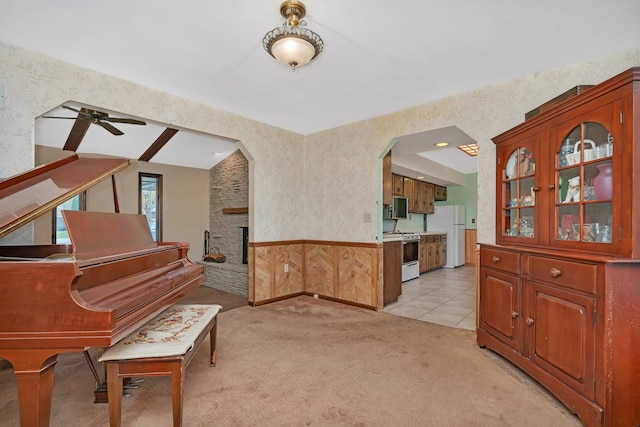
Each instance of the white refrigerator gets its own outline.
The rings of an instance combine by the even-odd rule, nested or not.
[[[447,206],[435,206],[434,214],[428,214],[426,218],[426,227],[428,232],[445,232],[447,235],[447,259],[444,267],[449,268],[458,267],[465,264],[465,213],[464,206],[458,205],[449,205]]]

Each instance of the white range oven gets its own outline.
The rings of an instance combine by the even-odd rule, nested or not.
[[[414,279],[419,277],[419,253],[420,233],[402,233],[403,251],[403,262],[401,272],[403,282]]]

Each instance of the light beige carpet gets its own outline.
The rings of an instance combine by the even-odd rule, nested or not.
[[[255,308],[246,306],[218,314],[218,366],[209,368],[206,341],[186,371],[184,426],[537,426],[579,426],[581,422],[535,382],[495,354],[475,345],[475,333],[308,297],[299,297]],[[108,426],[107,404],[93,404],[94,380],[81,354],[60,355],[56,369],[51,426]],[[146,378],[134,395],[123,400],[123,426],[171,426],[171,412],[169,378]],[[0,426],[19,426],[15,385],[12,370],[0,371]]]

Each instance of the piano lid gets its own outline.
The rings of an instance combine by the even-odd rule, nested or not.
[[[130,160],[117,158],[81,158],[75,154],[69,157],[43,165],[12,177],[0,182],[0,237],[5,236],[61,204],[128,166]]]

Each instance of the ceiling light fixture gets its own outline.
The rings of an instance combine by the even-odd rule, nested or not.
[[[458,146],[457,148],[458,148],[467,154],[471,156],[477,156],[478,154],[478,144],[474,143],[475,144],[470,144]]]
[[[280,6],[280,13],[285,19],[283,25],[268,32],[264,37],[262,42],[265,50],[279,62],[290,67],[293,71],[311,61],[315,58],[323,51],[324,43],[320,36],[307,28],[303,28],[307,23],[302,20],[306,14],[306,8],[302,2],[294,0],[289,0],[283,2]]]
[[[442,142],[440,142],[433,144],[437,147],[445,147],[449,145],[449,143],[444,141]]]

